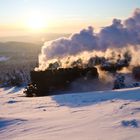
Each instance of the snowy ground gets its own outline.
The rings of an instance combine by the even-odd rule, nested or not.
[[[22,89],[13,88],[9,89],[0,89],[0,140],[140,140],[140,88],[118,90],[116,91],[108,91],[83,93],[64,95],[60,95],[49,97],[45,97],[27,98],[22,96]]]

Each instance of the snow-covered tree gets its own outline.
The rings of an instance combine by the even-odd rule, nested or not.
[[[117,74],[115,81],[114,80],[114,85],[113,89],[118,89],[125,88],[125,82],[124,84],[125,78],[123,75],[119,74],[118,76]]]

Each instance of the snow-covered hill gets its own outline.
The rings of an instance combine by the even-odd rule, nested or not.
[[[52,96],[50,97],[45,97],[27,98],[22,96],[22,89],[12,88],[10,89],[0,89],[0,140],[140,140],[140,88],[127,89],[112,91],[107,91],[93,92],[73,94]]]

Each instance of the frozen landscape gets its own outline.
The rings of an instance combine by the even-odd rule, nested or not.
[[[12,88],[6,89],[1,88],[0,91],[0,139],[3,140],[61,140],[125,140],[139,140],[140,138],[140,88],[135,88],[118,90],[110,91],[100,91],[83,93],[59,95],[40,97],[28,98],[23,96],[23,88],[16,88]]]
[[[88,0],[84,1],[68,0],[39,0],[14,0],[14,4],[11,0],[1,0],[0,9],[0,77],[0,140],[140,140],[140,6],[139,8],[140,0],[131,1],[113,0],[106,1],[100,0]]]

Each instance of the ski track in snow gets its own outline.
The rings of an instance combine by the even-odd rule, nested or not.
[[[23,96],[22,92],[23,88],[14,88],[1,88],[0,91],[0,140],[64,140],[126,140],[139,140],[140,138],[140,88],[127,89],[111,91],[104,91],[81,93],[77,93],[61,95],[57,95],[45,97],[41,97],[29,98]]]

